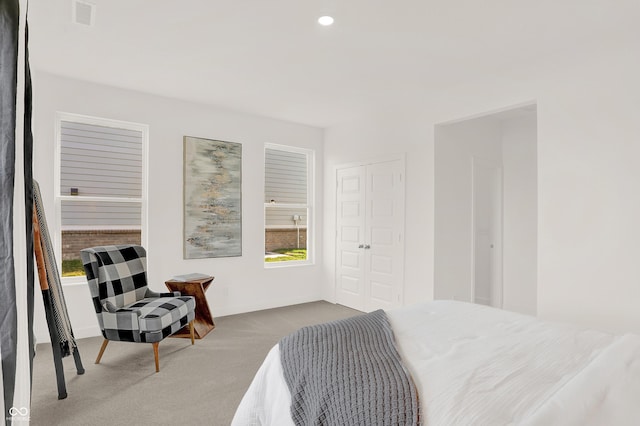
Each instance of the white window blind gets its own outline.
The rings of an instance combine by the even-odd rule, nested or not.
[[[307,154],[295,152],[267,148],[265,156],[265,203],[284,204],[307,204]]]
[[[265,202],[267,206],[265,214],[266,227],[277,227],[281,228],[295,226],[307,227],[308,181],[308,154],[284,150],[267,148],[265,154]],[[299,218],[297,222],[293,220],[294,216]]]
[[[79,196],[118,197],[129,197],[140,198],[142,194],[143,135],[141,131],[130,130],[75,122],[61,121],[61,168],[60,185],[61,195],[73,195],[70,188],[77,188]]]
[[[63,229],[140,229],[142,220],[143,174],[143,149],[144,133],[139,130],[74,121],[61,120],[60,125],[60,177],[61,225]]]
[[[138,202],[126,203],[128,202],[83,201],[63,200],[61,206],[62,227],[68,229],[73,228],[80,229],[84,228],[89,229],[109,227],[122,228],[139,228],[141,225],[141,204]]]

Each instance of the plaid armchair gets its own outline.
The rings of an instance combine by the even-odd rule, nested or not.
[[[195,299],[191,296],[181,296],[179,292],[169,293],[156,293],[148,288],[146,270],[146,252],[143,247],[136,245],[122,245],[87,248],[80,252],[86,274],[91,295],[101,331],[105,338],[95,363],[99,363],[109,341],[119,341],[152,343],[157,373],[159,369],[158,345],[161,340],[179,330],[188,324],[191,332],[191,343],[194,344],[193,320],[195,316]]]

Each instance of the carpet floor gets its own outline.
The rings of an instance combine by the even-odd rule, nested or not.
[[[85,370],[85,375],[77,375],[72,357],[63,359],[68,397],[58,401],[55,374],[50,344],[39,344],[34,362],[31,413],[31,425],[83,425],[229,425],[243,395],[270,348],[282,337],[303,326],[350,317],[361,312],[326,302],[313,302],[286,307],[216,318],[216,328],[192,346],[189,339],[167,338],[160,343],[160,373],[155,373],[152,346],[148,344],[110,342],[99,365],[93,364],[103,339],[99,337],[80,339],[78,345]]]

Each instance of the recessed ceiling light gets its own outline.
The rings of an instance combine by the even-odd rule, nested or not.
[[[329,26],[333,24],[334,22],[334,18],[330,16],[320,16],[322,17],[318,18],[318,23],[324,26]]]

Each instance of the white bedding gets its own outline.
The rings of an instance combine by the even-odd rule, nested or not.
[[[560,324],[544,322],[531,317],[477,305],[448,301],[437,301],[387,312],[402,357],[417,385],[422,411],[422,424],[429,425],[633,425],[640,424],[640,335],[621,336]],[[232,425],[292,425],[289,410],[291,399],[282,371],[278,345],[272,348],[236,411]]]

